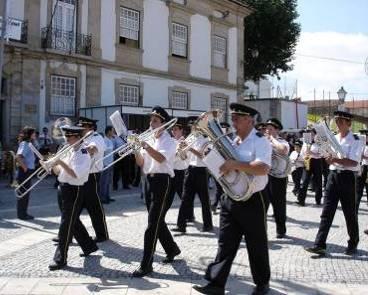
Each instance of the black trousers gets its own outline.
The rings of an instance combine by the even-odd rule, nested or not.
[[[175,253],[178,248],[177,244],[174,241],[165,221],[165,217],[168,209],[168,195],[170,187],[170,176],[167,174],[156,174],[152,175],[147,175],[147,179],[145,187],[145,197],[148,214],[148,224],[144,236],[144,249],[143,258],[140,265],[144,268],[152,266],[153,258],[157,242],[158,239],[168,256]]]
[[[353,247],[357,247],[359,240],[359,234],[357,214],[356,209],[355,186],[355,176],[353,172],[348,170],[338,171],[331,170],[329,174],[328,179],[321,218],[319,229],[315,241],[315,245],[326,249],[326,241],[339,202],[340,200],[347,227],[348,235],[349,235],[348,246]]]
[[[266,211],[267,213],[270,202],[273,208],[274,216],[276,224],[276,228],[277,234],[286,234],[286,194],[287,184],[288,178],[277,178],[269,175],[269,180],[265,190],[262,191],[266,193],[264,197],[265,201]]]
[[[79,186],[74,186],[67,184],[60,184],[61,202],[62,200],[61,210],[61,221],[58,234],[59,240],[54,256],[54,261],[57,263],[63,264],[67,262],[67,255],[70,243],[73,236],[73,234],[84,253],[89,253],[91,250],[96,248],[96,244],[89,235],[86,229],[79,218],[84,200],[83,187]]]
[[[216,189],[215,200],[213,200],[213,202],[211,204],[212,207],[217,208],[218,204],[220,201],[221,197],[223,194],[224,193],[222,188],[218,181],[216,180],[215,179]]]
[[[174,178],[171,179],[170,183],[170,187],[168,197],[167,205],[170,210],[171,207],[176,193],[177,195],[178,193],[179,198],[182,199],[183,189],[184,178],[185,172],[187,170],[174,170],[175,175]]]
[[[29,202],[30,192],[29,192],[21,198],[17,198],[17,216],[18,218],[22,218],[28,215],[27,211]],[[24,172],[22,168],[20,166],[19,169],[17,179],[18,183],[20,184],[30,176],[34,171],[35,170],[29,170],[28,168],[27,172]],[[32,180],[26,182],[23,186],[25,190],[26,190],[31,187],[32,181]]]
[[[84,185],[83,194],[84,192],[83,208],[86,208],[91,219],[93,228],[94,228],[96,234],[96,238],[102,240],[109,238],[105,216],[104,209],[101,202],[98,194],[99,190],[99,181],[100,173],[90,173],[87,181]]]
[[[313,175],[314,186],[315,194],[315,200],[317,204],[321,204],[322,194],[322,159],[317,159],[311,158],[310,161],[310,168],[308,171],[304,169],[302,177],[302,182],[300,190],[298,196],[298,201],[302,203],[305,203],[305,201],[307,194],[308,187],[312,176]]]
[[[297,195],[298,194],[300,190],[300,186],[303,173],[304,168],[302,167],[297,167],[299,168],[295,168],[295,170],[291,172],[292,179],[294,184],[293,193]]]
[[[367,202],[368,200],[368,183],[366,182],[368,174],[368,167],[367,165],[363,165],[362,168],[362,173],[361,175],[357,177],[356,184],[357,205],[357,211],[359,208],[360,204],[363,194],[364,190],[364,188],[367,196]]]
[[[257,191],[247,202],[237,202],[227,197],[223,199],[221,203],[220,224],[220,228],[218,244],[218,251],[214,262],[208,266],[205,277],[212,284],[224,288],[231,268],[232,263],[235,257],[241,241],[244,235],[247,248],[251,272],[255,285],[263,285],[268,283],[270,279],[270,270],[266,224],[265,204],[261,193]]]
[[[186,172],[184,182],[184,189],[182,202],[180,207],[179,212],[177,223],[178,228],[186,229],[186,222],[188,217],[192,211],[193,201],[196,194],[199,196],[202,207],[203,224],[203,228],[208,229],[213,227],[211,211],[210,210],[210,202],[208,190],[208,173],[206,167],[199,167],[189,166]]]

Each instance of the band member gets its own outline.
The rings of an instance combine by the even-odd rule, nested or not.
[[[174,161],[174,172],[175,176],[171,181],[169,194],[168,197],[168,209],[170,208],[173,202],[176,192],[181,200],[182,199],[184,176],[185,172],[189,165],[187,156],[176,153]],[[183,134],[183,124],[178,122],[173,126],[172,131],[173,137],[175,141],[176,145],[176,149],[177,151],[180,143],[185,140]],[[190,217],[193,217],[193,213],[192,213]],[[180,158],[185,156],[186,158]]]
[[[286,233],[286,193],[288,177],[286,169],[288,161],[289,146],[288,142],[279,136],[279,132],[284,128],[281,123],[277,118],[272,118],[266,121],[266,136],[271,143],[273,152],[272,159],[272,165],[269,176],[269,181],[265,191],[269,200],[266,201],[266,212],[270,202],[273,208],[277,234],[275,238],[284,238]],[[280,164],[280,168],[276,166]]]
[[[94,131],[97,127],[96,124],[98,120],[88,119],[90,118],[80,117],[77,125],[84,128],[82,132],[83,137],[88,132],[94,132],[92,136],[89,137],[84,141],[88,152],[91,156],[91,165],[88,180],[84,185],[84,192],[86,196],[84,200],[83,208],[86,208],[90,216],[96,235],[95,241],[98,242],[108,241],[109,237],[105,218],[104,209],[99,197],[99,182],[100,174],[103,168],[103,161],[98,161],[103,158],[106,146],[103,137],[98,132]]]
[[[361,199],[363,195],[364,190],[364,188],[367,196],[367,201],[368,199],[368,130],[360,130],[360,134],[365,134],[366,138],[366,144],[363,151],[361,165],[361,173],[362,174],[357,177],[357,209],[358,211],[360,205]]]
[[[315,241],[314,246],[310,248],[306,248],[306,251],[323,256],[326,252],[326,241],[339,201],[341,202],[341,206],[343,211],[349,236],[348,245],[344,253],[348,255],[353,255],[356,251],[359,240],[358,222],[356,208],[355,185],[355,174],[356,170],[361,157],[361,143],[359,137],[354,135],[350,130],[353,115],[349,113],[337,110],[334,114],[338,132],[335,136],[336,139],[345,153],[345,157],[342,159],[331,157],[325,159],[330,164],[329,168],[330,170],[326,187],[322,214],[318,232]]]
[[[305,201],[309,184],[313,175],[313,180],[315,195],[315,201],[317,205],[321,205],[322,193],[322,159],[320,154],[318,145],[314,142],[314,138],[316,134],[316,131],[312,129],[311,132],[312,137],[312,141],[311,145],[304,143],[302,149],[302,154],[304,158],[306,164],[303,171],[302,180],[302,184],[300,190],[298,194],[298,199],[297,203],[301,206],[305,206]]]
[[[16,160],[19,166],[17,178],[18,183],[20,184],[30,176],[33,172],[35,168],[35,156],[33,152],[29,146],[30,142],[35,139],[35,130],[33,127],[25,126],[22,131],[23,136],[21,141],[20,141],[16,156]],[[17,198],[17,217],[22,220],[31,220],[35,218],[27,213],[28,207],[30,192],[29,192],[21,198]],[[29,189],[31,186],[31,180],[28,180],[23,186],[25,190]]]
[[[165,221],[165,217],[168,208],[167,205],[171,178],[174,177],[173,163],[176,151],[176,145],[174,141],[167,131],[161,129],[153,135],[152,144],[148,144],[148,142],[140,142],[143,149],[135,154],[137,164],[142,167],[143,171],[146,176],[145,195],[145,199],[148,212],[148,224],[144,236],[144,251],[142,260],[139,269],[133,272],[133,277],[142,277],[153,271],[152,266],[154,254],[158,238],[167,255],[163,262],[166,263],[171,263],[177,255],[181,253],[180,249],[174,241]],[[164,109],[156,105],[152,110],[150,121],[150,128],[154,129],[158,128],[169,121],[170,117]]]
[[[63,127],[67,143],[71,145],[76,144],[76,146],[65,155],[61,160],[59,159],[55,162],[54,171],[58,176],[62,202],[61,221],[58,237],[59,237],[58,244],[54,257],[54,263],[49,265],[49,269],[52,271],[64,268],[67,264],[67,255],[70,242],[73,234],[84,253],[80,256],[86,256],[98,250],[96,244],[89,235],[86,229],[79,219],[82,207],[84,196],[83,192],[84,188],[83,184],[87,182],[89,174],[89,170],[91,163],[91,158],[86,149],[82,148],[82,143],[77,143],[80,139],[83,128],[79,127]]]
[[[186,232],[187,218],[191,212],[195,195],[198,194],[202,208],[203,225],[202,232],[209,232],[213,230],[212,216],[210,209],[210,201],[208,189],[208,172],[206,167],[202,160],[203,156],[203,147],[209,141],[202,136],[198,136],[196,142],[189,148],[187,153],[190,158],[189,161],[189,166],[185,174],[183,199],[179,211],[177,222],[177,227],[172,231],[184,233]],[[194,123],[198,117],[191,117],[188,124],[192,126],[192,132],[196,132],[196,127]]]
[[[257,123],[255,126],[255,129],[263,134],[267,133],[266,132],[266,124],[262,122],[259,122],[261,123]]]
[[[292,152],[291,153],[289,157],[291,162],[293,166],[293,170],[291,174],[293,179],[294,187],[292,191],[294,195],[298,195],[300,188],[300,180],[301,182],[304,166],[304,161],[303,157],[301,153],[302,143],[301,141],[296,141],[294,144],[294,151]]]
[[[112,178],[113,168],[114,167],[109,167],[102,172],[100,178],[100,193],[99,195],[101,199],[101,202],[105,204],[110,204],[108,203],[112,202],[116,200],[112,198],[110,196],[110,187]],[[105,131],[105,135],[104,140],[106,148],[104,153],[104,157],[105,156],[109,154],[113,152],[114,147],[113,139],[114,132],[114,128],[111,126],[106,126]],[[109,165],[113,162],[113,155],[110,156],[105,158],[103,162],[104,166],[105,167]]]
[[[208,266],[205,277],[209,284],[202,286],[193,286],[194,289],[203,294],[224,294],[224,289],[230,270],[233,261],[235,257],[241,241],[244,235],[249,258],[251,271],[256,286],[253,294],[266,294],[269,289],[270,270],[267,235],[266,228],[266,214],[261,191],[266,185],[268,178],[267,174],[271,165],[271,146],[268,140],[259,132],[254,129],[254,118],[257,114],[256,110],[241,104],[233,103],[230,106],[232,119],[232,123],[237,135],[233,143],[242,161],[228,160],[220,167],[221,172],[226,174],[232,171],[241,171],[254,176],[255,191],[249,200],[245,201],[235,201],[229,197],[224,198],[221,204],[220,223],[220,229],[217,255],[214,262]]]

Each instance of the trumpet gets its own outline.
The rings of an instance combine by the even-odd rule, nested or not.
[[[176,124],[178,118],[174,118],[161,126],[154,129],[149,129],[138,135],[127,135],[127,143],[117,148],[97,161],[96,164],[116,154],[118,155],[118,158],[108,165],[104,167],[102,171],[106,170],[130,154],[134,153],[140,150],[142,146],[141,143],[152,139],[153,135],[158,132],[170,129]]]
[[[42,156],[34,145],[30,142],[29,146],[32,151],[40,160],[40,167],[36,170],[26,179],[20,184],[15,188],[15,193],[18,198],[21,198],[28,194],[29,192],[51,173],[52,168],[56,165],[57,161],[63,158],[70,151],[75,147],[81,143],[87,138],[91,136],[95,132],[91,131],[87,133],[75,143],[71,145],[66,145],[58,152],[53,156],[47,160]],[[28,189],[26,185],[36,176],[37,179]]]

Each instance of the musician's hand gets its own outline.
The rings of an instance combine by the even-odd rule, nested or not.
[[[25,166],[22,166],[22,169],[25,174],[28,170],[29,169]]]
[[[225,175],[234,170],[236,170],[236,167],[237,161],[233,160],[229,159],[231,160],[227,160],[224,164],[220,166],[220,172],[224,174]]]
[[[183,149],[187,147],[189,145],[185,142],[183,141],[179,143],[178,147],[179,149]]]
[[[86,149],[91,156],[93,156],[97,150],[96,149],[94,146],[88,146]]]

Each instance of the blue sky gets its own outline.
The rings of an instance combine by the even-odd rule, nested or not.
[[[368,0],[298,0],[298,11],[300,15],[299,21],[302,25],[302,31],[307,32],[312,32],[331,31],[343,33],[363,33],[368,34]]]
[[[282,75],[282,80],[271,79],[274,89],[281,88],[282,96],[301,97],[303,101],[313,99],[315,88],[316,92],[316,99],[322,99],[324,93],[331,93],[331,99],[336,99],[336,91],[343,85],[348,93],[346,100],[359,99],[368,99],[368,66],[366,74],[364,66],[366,60],[368,64],[368,0],[298,0],[298,11],[300,15],[298,20],[301,24],[302,30],[296,50],[295,60],[293,60],[294,70]]]

